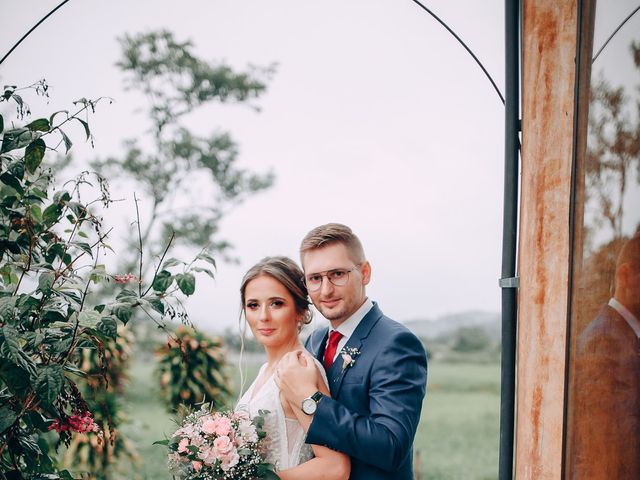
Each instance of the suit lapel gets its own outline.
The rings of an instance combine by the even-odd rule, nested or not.
[[[368,337],[372,329],[383,314],[375,302],[371,309],[360,322],[342,350],[351,349],[356,349],[361,352],[363,347],[364,340]],[[333,398],[337,398],[339,394],[343,379],[347,372],[343,367],[344,361],[340,353],[327,373],[327,376],[330,384],[329,387]],[[357,362],[359,357],[355,357],[355,362]]]
[[[314,332],[311,336],[309,344],[309,349],[313,356],[321,363],[323,363],[323,357],[328,335],[329,329],[328,327],[324,327],[318,331]]]

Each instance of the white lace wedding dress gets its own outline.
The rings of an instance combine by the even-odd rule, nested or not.
[[[275,465],[277,471],[288,469],[305,462],[313,458],[313,452],[311,446],[305,443],[306,435],[300,423],[295,419],[286,418],[280,400],[279,389],[271,375],[254,395],[256,381],[261,378],[267,366],[266,362],[261,367],[255,380],[241,398],[236,408],[248,411],[252,418],[257,415],[259,410],[266,410],[270,412],[265,419],[264,429],[267,434],[265,441],[266,460]],[[328,384],[324,369],[320,363],[314,359],[323,378],[325,383]]]

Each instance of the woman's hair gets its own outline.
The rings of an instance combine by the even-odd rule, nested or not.
[[[283,285],[291,295],[294,301],[296,312],[301,314],[301,320],[302,324],[310,324],[312,317],[312,313],[309,307],[308,294],[307,289],[303,281],[303,273],[296,263],[288,257],[282,256],[276,256],[272,257],[266,257],[248,270],[243,279],[240,288],[242,307],[244,312],[246,298],[245,295],[246,288],[249,282],[258,277],[265,275],[272,277]]]

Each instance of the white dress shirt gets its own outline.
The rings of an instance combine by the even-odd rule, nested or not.
[[[371,309],[373,306],[373,302],[367,297],[363,305],[346,320],[335,329],[331,328],[329,330],[329,337],[332,331],[337,331],[343,335],[338,344],[334,358],[334,362],[359,324],[365,316]],[[328,344],[328,336],[325,350]]]
[[[631,311],[630,311],[622,304],[615,298],[611,298],[608,305],[614,309],[625,319],[636,335],[640,338],[640,322]]]

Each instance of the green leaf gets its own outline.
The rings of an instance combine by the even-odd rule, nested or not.
[[[210,269],[199,267],[192,267],[192,270],[197,272],[201,272],[206,274],[213,279],[215,279],[215,275],[214,274]]]
[[[57,364],[52,364],[38,368],[35,384],[35,389],[38,396],[47,406],[51,406],[58,396],[62,388],[64,381],[64,376],[62,367]]]
[[[25,151],[25,164],[26,168],[29,173],[34,173],[41,163],[45,153],[46,149],[46,145],[44,141],[40,138],[33,142],[28,145]]]
[[[152,443],[152,445],[159,445],[168,446],[169,444],[169,440],[167,439],[163,440],[159,440]]]
[[[162,315],[164,315],[165,311],[164,303],[158,298],[150,298],[148,301],[154,310]]]
[[[0,297],[0,319],[4,322],[8,321],[13,317],[16,300],[16,296],[6,296],[4,297]]]
[[[188,296],[192,295],[195,291],[195,277],[189,273],[181,274],[176,275],[176,281],[180,290],[186,295]]]
[[[83,251],[88,254],[93,258],[93,253],[89,244],[84,242],[75,242],[74,245],[79,248]]]
[[[66,203],[70,201],[71,200],[71,196],[68,191],[64,190],[58,190],[54,195],[53,199],[54,203]]]
[[[49,118],[49,123],[52,124],[54,124],[53,123],[55,116],[61,113],[65,113],[67,116],[68,119],[68,110],[61,110],[53,113]]]
[[[153,289],[158,292],[162,293],[166,291],[172,283],[173,279],[171,273],[166,270],[161,270],[155,277],[152,284]]]
[[[89,126],[87,122],[79,118],[75,117],[74,118],[82,124],[84,128],[87,140],[89,139],[91,135]]]
[[[39,205],[33,204],[30,207],[29,212],[35,221],[39,222],[43,221],[42,220],[42,211]]]
[[[19,367],[11,362],[0,362],[0,378],[13,394],[23,397],[31,390],[30,379],[30,375],[28,371]]]
[[[44,211],[42,215],[45,225],[52,225],[56,223],[62,213],[62,207],[57,203],[53,203],[47,207]]]
[[[34,132],[23,126],[22,128],[6,131],[3,137],[2,147],[0,149],[0,153],[4,153],[10,151],[22,148],[41,136],[41,132]]]
[[[216,268],[216,262],[214,258],[209,253],[205,252],[202,252],[196,256],[196,259],[199,259],[204,260],[209,263],[215,268]]]
[[[18,332],[14,327],[9,325],[5,325],[0,331],[0,354],[6,358],[14,360],[16,359],[20,350],[20,344],[18,338]]]
[[[102,317],[96,328],[102,333],[106,336],[114,340],[118,339],[117,338],[117,323],[113,318],[109,317]]]
[[[0,181],[5,184],[11,187],[19,193],[22,194],[25,192],[20,182],[16,177],[5,171],[0,176]]]
[[[164,269],[186,263],[174,258],[169,258],[171,259],[166,260],[163,265],[162,268]]]
[[[65,132],[60,129],[58,129],[61,134],[65,144],[66,152],[64,153],[68,153],[71,148],[73,144],[69,137],[65,134]]]
[[[0,132],[1,134],[4,129],[4,122],[3,117],[4,116],[0,115]]]
[[[51,289],[55,280],[55,272],[46,272],[41,274],[38,280],[38,288],[43,292],[47,291]]]
[[[74,480],[74,478],[68,470],[63,470],[58,472],[61,480]]]
[[[117,303],[111,308],[111,312],[121,321],[125,324],[130,320],[133,314],[133,309],[130,304],[126,303]]]
[[[78,321],[81,326],[91,328],[95,328],[101,320],[101,314],[94,310],[83,310],[78,316]]]
[[[97,284],[105,280],[109,277],[106,272],[105,265],[100,264],[90,271],[90,279],[93,283]]]
[[[77,202],[73,202],[69,201],[67,205],[72,211],[76,217],[80,219],[85,217],[86,215],[86,207],[83,205]]]
[[[23,179],[24,175],[25,168],[24,163],[22,160],[16,160],[8,165],[7,170],[8,172],[18,179],[21,180]]]
[[[29,423],[36,428],[45,431],[50,423],[42,414],[36,411],[31,411],[26,413],[24,417],[25,421]]]
[[[37,435],[31,435],[29,436],[18,436],[17,439],[19,444],[22,449],[25,456],[32,460],[36,458],[42,454],[41,448],[37,445],[36,441]]]
[[[17,418],[16,413],[7,406],[2,406],[0,409],[0,434],[6,430],[14,423]]]
[[[82,338],[76,343],[76,348],[81,349],[96,349],[96,346],[93,341],[88,338]],[[97,331],[93,329],[87,329],[86,331],[93,333]]]
[[[56,354],[60,354],[65,353],[71,348],[73,342],[73,338],[70,336],[66,338],[63,338],[52,345],[53,349],[54,350]]]
[[[44,118],[40,118],[33,121],[27,125],[25,127],[32,131],[37,131],[48,132],[50,129],[50,123],[48,119]]]

